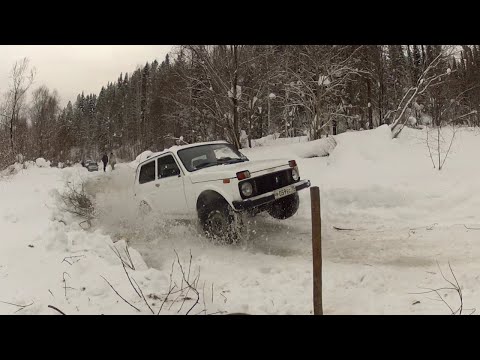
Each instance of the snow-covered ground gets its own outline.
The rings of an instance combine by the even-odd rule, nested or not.
[[[167,222],[155,217],[141,218],[131,200],[134,168],[133,164],[119,164],[114,172],[89,173],[81,167],[58,169],[33,166],[0,179],[0,313],[37,314],[56,314],[51,305],[69,314],[147,314],[159,311],[172,282],[182,288],[181,272],[175,251],[187,275],[191,259],[190,283],[194,278],[200,301],[190,313],[243,312],[253,314],[309,314],[312,310],[312,285],[309,190],[302,191],[300,211],[290,219],[281,222],[260,214],[249,227],[251,239],[236,246],[222,246],[210,243],[199,231],[196,224]],[[480,267],[475,260],[480,254],[478,239],[480,225],[480,163],[476,159],[480,149],[480,139],[477,129],[458,130],[443,171],[434,170],[426,143],[426,131],[405,128],[398,139],[392,140],[387,126],[370,131],[344,133],[335,137],[336,146],[329,139],[306,143],[304,138],[289,140],[268,138],[254,141],[255,148],[242,151],[252,160],[278,158],[297,159],[301,175],[320,187],[322,212],[324,313],[329,314],[448,314],[450,309],[433,294],[417,294],[427,288],[441,288],[448,285],[437,268],[437,261],[447,277],[452,278],[448,268],[449,261],[462,290],[465,310],[480,306]],[[75,216],[61,211],[59,193],[63,193],[67,180],[78,184],[82,178],[95,201],[97,216],[90,229],[84,230]],[[178,293],[174,290],[163,305],[161,313],[185,314],[194,305],[197,295],[193,291]],[[111,247],[116,246],[125,260],[127,242],[135,269],[124,268]],[[458,307],[458,298],[453,291],[441,290],[449,306]],[[24,308],[11,304],[30,305]]]

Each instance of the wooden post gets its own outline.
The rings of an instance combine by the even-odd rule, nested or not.
[[[323,315],[322,294],[322,263],[321,240],[321,224],[320,201],[320,196],[319,187],[314,186],[310,188],[311,201],[312,233],[312,245],[313,267],[313,291],[314,315]]]

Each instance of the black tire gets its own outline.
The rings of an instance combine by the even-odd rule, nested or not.
[[[229,244],[235,243],[238,239],[234,224],[234,216],[233,211],[227,202],[223,201],[215,201],[215,202],[206,206],[200,215],[200,219],[203,229],[208,237],[216,241]]]
[[[281,199],[277,200],[270,205],[267,209],[267,211],[272,218],[283,220],[292,217],[297,211],[299,207],[299,202],[300,204],[298,193],[293,194]]]

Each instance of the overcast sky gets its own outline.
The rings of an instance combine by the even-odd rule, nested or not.
[[[60,95],[62,107],[70,101],[74,102],[77,95],[83,91],[87,93],[99,93],[100,89],[110,81],[116,81],[121,72],[132,73],[138,65],[143,66],[147,61],[151,62],[156,59],[160,62],[164,60],[165,56],[171,49],[171,45],[27,45],[0,45],[0,94],[8,90],[9,74],[14,63],[25,57],[29,58],[31,65],[35,67],[37,73],[33,87],[35,88],[41,85],[45,85],[51,90],[56,89]]]

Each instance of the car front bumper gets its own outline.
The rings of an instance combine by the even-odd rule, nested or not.
[[[240,211],[249,209],[263,205],[275,201],[274,191],[266,193],[247,199],[239,201],[233,201],[232,204],[236,211]],[[309,180],[303,180],[293,184],[297,192],[300,190],[310,187],[311,184]]]

